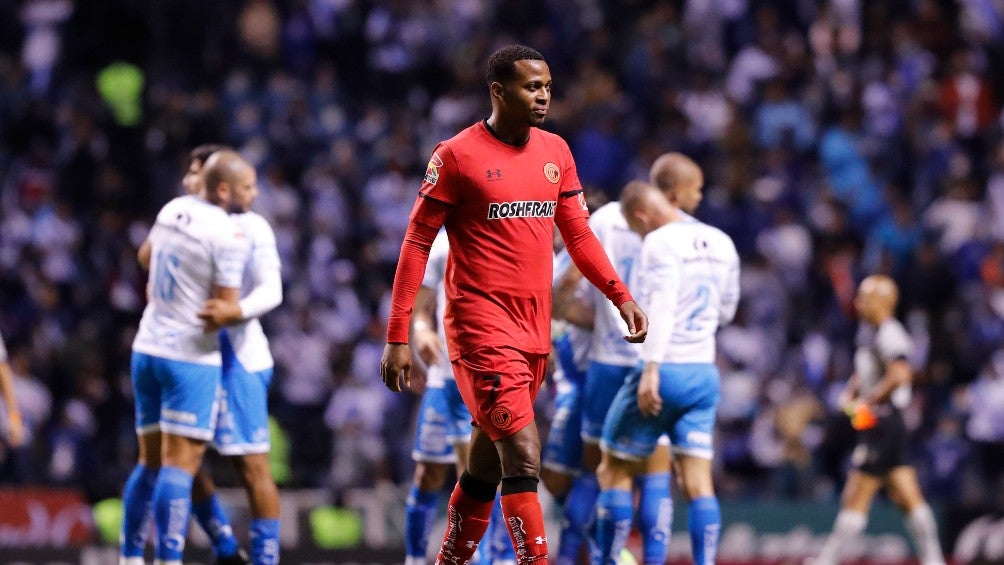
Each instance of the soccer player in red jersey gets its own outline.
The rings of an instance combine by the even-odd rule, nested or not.
[[[447,307],[445,317],[447,344],[460,392],[474,419],[468,466],[456,485],[448,506],[448,525],[436,563],[464,563],[472,557],[487,525],[497,487],[501,481],[502,507],[519,563],[547,564],[547,543],[537,491],[541,445],[531,406],[544,376],[550,342],[553,231],[556,224],[578,269],[618,307],[629,328],[628,342],[642,342],[649,322],[616,273],[587,223],[588,213],[571,152],[562,138],[539,129],[546,116],[551,98],[552,75],[541,54],[526,46],[510,45],[491,54],[487,75],[493,114],[436,146],[409,221],[395,278],[387,342],[381,363],[382,379],[396,393],[408,382],[412,355],[407,343],[409,320],[431,245],[440,226],[446,227],[451,249],[446,276]]]

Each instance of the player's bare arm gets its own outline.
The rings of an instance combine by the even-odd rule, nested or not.
[[[240,294],[240,289],[227,287],[213,286],[212,297],[206,301],[198,316],[204,323],[206,333],[214,332],[224,327],[242,322],[244,318],[239,302]]]
[[[137,252],[137,260],[140,266],[145,270],[149,270],[152,254],[152,246],[148,238],[143,241],[143,242]]]
[[[412,317],[412,336],[415,352],[426,366],[439,364],[442,360],[441,355],[444,346],[441,338],[433,325],[434,294],[432,289],[423,286],[419,289],[416,299],[415,307]]]

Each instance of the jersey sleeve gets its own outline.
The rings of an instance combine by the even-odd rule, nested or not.
[[[894,320],[890,320],[881,326],[876,336],[876,348],[883,362],[888,363],[893,361],[907,359],[912,350],[912,342],[909,335],[900,323]]]
[[[240,288],[242,283],[244,267],[249,255],[249,244],[247,235],[233,222],[228,217],[226,222],[222,225],[212,249],[212,253],[214,265],[214,277],[213,284],[227,288]]]
[[[445,142],[441,142],[435,149],[429,161],[419,192],[420,197],[432,199],[444,204],[453,205],[458,204],[458,193],[461,176],[459,170],[459,164],[453,152]]]
[[[268,222],[262,218],[254,225],[253,244],[250,260],[251,270],[247,273],[252,284],[251,291],[239,301],[245,319],[257,318],[267,313],[282,303],[281,264],[274,232]]]
[[[448,238],[444,232],[440,231],[433,243],[429,254],[429,258],[421,286],[432,289],[436,289],[445,279],[446,265],[449,253],[449,247]]]
[[[732,241],[726,235],[724,237],[727,247],[725,259],[728,265],[722,285],[720,290],[721,302],[719,313],[719,324],[723,325],[731,322],[735,315],[740,297],[740,263],[738,254]]]
[[[668,252],[659,242],[657,238],[650,237],[645,239],[642,246],[640,272],[638,278],[641,289],[642,306],[651,320],[648,335],[642,346],[641,358],[644,362],[661,363],[665,358],[675,326],[675,318],[681,281],[681,272],[679,262],[674,254]]]
[[[574,159],[566,143],[562,139],[562,160],[561,175],[559,181],[559,191],[555,214],[556,224],[573,218],[589,218],[589,212],[584,193],[578,176]]]

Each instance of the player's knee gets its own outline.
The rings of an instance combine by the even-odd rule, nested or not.
[[[240,477],[245,486],[252,487],[272,484],[272,479],[271,472],[267,456],[266,454],[254,454],[241,457],[237,459],[237,466]]]
[[[416,466],[414,478],[415,485],[423,492],[431,492],[436,491],[441,488],[445,480],[446,466],[441,464],[432,464],[419,462]]]
[[[705,497],[714,496],[713,482],[710,475],[703,473],[696,473],[683,471],[679,479],[684,493],[688,500],[692,500]]]
[[[502,470],[503,476],[530,476],[537,477],[540,473],[540,459],[539,454],[527,449],[515,449],[510,452],[502,454]]]

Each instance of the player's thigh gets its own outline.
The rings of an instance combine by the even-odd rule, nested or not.
[[[677,481],[688,500],[705,497],[713,496],[714,492],[712,476],[712,462],[711,458],[701,456],[689,455],[685,453],[676,453],[675,458],[675,467],[677,471]]]
[[[590,362],[586,373],[582,405],[582,436],[585,442],[596,443],[602,438],[604,421],[611,407],[613,400],[629,375],[634,371],[634,367],[611,365],[595,362]]]
[[[144,443],[142,436],[160,432],[161,389],[157,374],[157,358],[141,353],[133,352],[131,358],[131,378],[133,387],[135,408],[135,427],[137,435],[140,436],[140,452],[141,460],[150,461],[152,453]],[[158,442],[155,448],[158,461],[160,447]]]
[[[225,364],[222,372],[219,399],[219,412],[213,442],[218,452],[230,456],[267,453],[270,448],[270,442],[268,412],[268,388],[271,381],[273,372],[271,368],[258,371],[248,371],[235,359],[232,364]]]
[[[450,425],[451,415],[447,405],[446,393],[443,387],[432,387],[426,389],[423,394],[419,409],[416,425],[416,432],[412,452],[412,459],[417,462],[430,463],[445,465],[455,462],[455,456],[453,448],[448,436]]]
[[[885,483],[890,499],[905,512],[909,513],[925,503],[914,468],[910,466],[902,465],[891,470],[886,477]]]
[[[604,454],[608,453],[618,459],[638,463],[649,457],[656,447],[659,438],[664,432],[670,420],[671,415],[665,405],[662,413],[651,417],[642,414],[638,406],[637,399],[640,371],[631,374],[615,395],[605,419],[601,443]]]
[[[872,501],[875,495],[882,486],[883,478],[857,470],[850,470],[841,499],[841,508],[853,510],[864,514],[868,513]]]
[[[547,356],[543,354],[533,354],[506,347],[482,347],[466,354],[454,361],[454,371],[459,389],[475,423],[495,442],[518,433],[534,421],[533,404],[546,370]]]
[[[542,464],[543,468],[566,476],[577,472],[581,469],[583,445],[581,437],[581,398],[578,386],[568,382],[559,384],[555,400],[555,412],[543,450],[542,457]]]
[[[217,417],[219,390],[222,367],[155,358],[155,370],[161,391],[160,428],[163,433],[186,437],[205,442],[212,439]]]
[[[645,473],[650,474],[670,472],[672,466],[671,447],[671,443],[667,434],[663,434],[659,439],[656,448],[648,458],[645,465]]]

